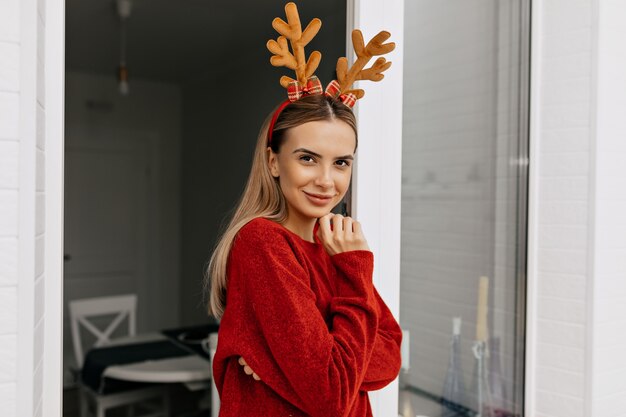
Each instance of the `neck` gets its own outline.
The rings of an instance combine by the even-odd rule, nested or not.
[[[315,242],[313,234],[314,229],[317,218],[296,218],[296,216],[289,215],[283,224],[284,227],[301,237],[304,240],[311,242]]]

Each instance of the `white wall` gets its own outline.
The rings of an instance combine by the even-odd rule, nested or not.
[[[592,116],[595,120],[592,162],[595,172],[592,186],[595,194],[595,205],[591,220],[594,224],[595,249],[593,255],[593,287],[590,292],[593,298],[593,305],[591,322],[593,327],[592,342],[589,347],[591,351],[592,373],[588,378],[591,391],[591,415],[600,417],[617,416],[626,416],[626,215],[626,81],[626,48],[624,44],[626,29],[624,22],[626,15],[626,2],[619,0],[605,0],[596,5],[594,12],[598,19],[594,27],[596,65],[594,74],[597,81],[595,96],[597,106]]]
[[[45,176],[46,141],[45,132],[46,110],[44,61],[45,21],[46,17],[43,2],[31,1],[3,0],[0,5],[0,243],[0,410],[7,416],[25,416],[41,414],[42,406],[44,311],[43,295],[46,274],[44,268],[45,210],[44,203],[46,187]]]
[[[585,382],[588,327],[586,312],[589,300],[586,292],[589,284],[588,267],[588,254],[591,249],[589,214],[591,201],[589,172],[592,104],[590,93],[592,86],[591,1],[563,2],[545,2],[536,4],[534,56],[538,57],[535,85],[538,91],[533,100],[536,132],[531,140],[531,171],[537,176],[531,182],[531,211],[536,210],[536,219],[534,250],[529,254],[534,257],[535,267],[529,271],[530,285],[529,297],[537,303],[528,312],[535,317],[529,320],[529,336],[535,359],[528,376],[534,387],[528,394],[529,414],[540,416],[585,416]]]
[[[152,331],[184,324],[180,321],[182,305],[180,297],[181,277],[180,269],[181,187],[180,159],[182,143],[182,104],[181,91],[179,85],[135,78],[130,82],[130,94],[125,97],[119,94],[114,72],[110,76],[71,71],[66,73],[65,120],[66,146],[93,146],[93,142],[102,139],[107,140],[112,131],[126,136],[116,138],[131,141],[135,136],[148,135],[155,138],[154,169],[149,178],[155,178],[154,189],[150,188],[150,201],[156,201],[156,207],[149,207],[140,215],[151,226],[150,241],[145,243],[147,258],[145,269],[149,277],[138,278],[151,283],[148,296],[139,299],[137,325],[137,332]],[[64,295],[65,320],[64,325],[64,355],[66,363],[74,363],[67,303],[73,299],[119,294],[123,290],[113,276],[107,276],[106,280],[82,277],[78,279],[70,274],[65,280]],[[83,136],[86,132],[95,132],[89,136]],[[71,223],[72,219],[68,218],[65,223]]]
[[[531,262],[529,298],[537,303],[529,309],[529,336],[533,350],[529,352],[534,362],[529,370],[529,381],[533,381],[534,389],[528,393],[529,415],[566,417],[585,416],[585,382],[588,328],[586,312],[589,300],[587,293],[589,283],[588,254],[592,249],[590,237],[589,211],[592,197],[590,193],[591,119],[593,105],[590,93],[592,88],[592,9],[590,0],[572,2],[540,2],[536,5],[533,52],[537,58],[534,84],[537,92],[533,98],[535,131],[531,141],[531,171],[536,177],[531,182],[531,212],[536,211],[534,238]]]
[[[623,18],[626,14],[626,2],[602,0],[553,1],[535,1],[534,16],[531,157],[531,180],[528,338],[530,346],[527,365],[527,415],[541,417],[602,417],[626,415],[626,375],[624,369],[626,299],[623,202],[626,183],[624,121],[625,62]]]
[[[19,70],[20,57],[19,4],[17,0],[0,2],[0,359],[0,409],[5,410],[11,417],[16,413],[17,356],[17,316],[18,250],[18,208],[20,184],[19,157],[20,140],[18,127],[20,79]]]

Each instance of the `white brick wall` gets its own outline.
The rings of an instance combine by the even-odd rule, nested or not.
[[[536,154],[530,162],[536,164],[538,177],[537,202],[537,232],[535,252],[529,256],[536,256],[536,316],[529,328],[535,327],[536,336],[528,335],[537,357],[530,377],[535,379],[534,392],[527,393],[534,398],[533,407],[526,414],[541,417],[585,417],[585,388],[586,346],[588,338],[587,303],[589,232],[589,203],[591,198],[589,190],[589,134],[591,130],[591,66],[592,62],[591,33],[591,0],[561,1],[537,1],[535,5],[539,10],[534,16],[542,16],[533,29],[540,45],[539,71],[540,97],[536,99],[541,111],[538,123],[539,137],[533,137]],[[532,270],[528,275],[533,279]]]
[[[9,417],[16,416],[17,355],[18,238],[19,162],[18,113],[19,105],[19,63],[20,56],[19,31],[19,0],[0,0],[0,410]]]
[[[626,11],[626,3],[618,0],[551,0],[535,2],[535,46],[534,148],[535,154],[534,209],[536,214],[531,265],[530,343],[528,404],[527,415],[542,417],[626,417],[626,319],[626,244],[626,221],[623,215],[626,208],[626,171],[623,162],[626,157],[625,125],[626,57],[622,42],[626,34],[622,24]]]
[[[626,3],[620,0],[603,0],[596,6],[597,22],[595,26],[596,46],[596,95],[594,161],[595,175],[593,182],[595,205],[593,212],[595,250],[593,256],[593,306],[592,313],[593,339],[590,345],[591,351],[592,373],[589,377],[591,381],[591,412],[595,417],[626,417],[626,215],[626,116],[626,49],[623,43],[626,33],[623,21],[626,14]]]
[[[44,149],[45,135],[43,127],[45,116],[44,50],[45,30],[43,7],[34,0],[0,0],[0,406],[1,414],[8,417],[32,415],[40,406],[42,397],[43,317],[45,309],[43,301],[44,281],[43,239],[46,223],[40,220],[45,212],[43,205],[45,188],[45,153]],[[32,63],[38,70],[32,71],[23,69]],[[36,211],[40,216],[30,218]],[[34,245],[37,237],[40,244]]]

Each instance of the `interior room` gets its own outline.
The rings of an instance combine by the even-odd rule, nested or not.
[[[264,119],[287,95],[278,82],[285,69],[270,66],[266,40],[278,37],[271,25],[272,18],[283,14],[285,2],[272,0],[259,2],[134,0],[130,1],[70,0],[66,1],[65,180],[64,297],[64,415],[77,415],[79,404],[75,394],[75,359],[68,305],[73,300],[136,293],[136,334],[210,324],[203,298],[203,274],[216,239],[245,184],[258,131]],[[333,79],[336,59],[345,55],[346,5],[345,1],[325,0],[307,4],[300,19],[322,18],[323,27],[308,48],[325,51],[317,74],[323,79]],[[112,334],[113,338],[127,331],[125,322]],[[111,317],[102,317],[101,328]],[[180,401],[172,401],[173,413]],[[172,394],[186,395],[185,389]]]

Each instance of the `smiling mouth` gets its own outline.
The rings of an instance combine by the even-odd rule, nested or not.
[[[321,204],[325,204],[329,202],[333,197],[332,195],[326,195],[312,194],[305,191],[304,192],[304,193],[309,199],[315,203]]]

